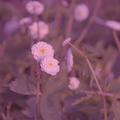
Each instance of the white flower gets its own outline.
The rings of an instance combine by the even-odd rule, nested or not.
[[[54,76],[59,72],[60,68],[58,64],[59,64],[59,61],[52,57],[45,57],[41,62],[40,66],[41,66],[42,71],[43,71],[49,74]]]
[[[73,56],[71,48],[69,48],[67,52],[66,58],[67,64],[67,69],[69,73],[72,69],[73,65]]]
[[[31,1],[27,3],[26,6],[27,11],[31,14],[39,15],[43,13],[44,9],[44,5],[41,3],[37,1]]]
[[[29,24],[33,21],[32,20],[30,17],[25,17],[23,18],[19,21],[20,25]]]
[[[71,40],[71,38],[69,37],[65,39],[62,44],[64,46],[68,44]]]
[[[39,42],[35,44],[34,44],[31,49],[32,53],[33,56],[35,60],[39,61],[45,57],[51,56],[52,58],[54,54],[54,52],[53,47],[49,44],[45,42]]]
[[[74,12],[74,16],[77,21],[83,21],[87,19],[89,15],[89,11],[88,7],[84,4],[80,4],[78,5],[77,5]]]
[[[69,83],[68,88],[72,90],[77,90],[75,89],[79,88],[80,82],[76,77],[70,77],[69,80],[70,80]]]
[[[48,26],[45,22],[41,21],[37,22],[33,22],[29,27],[30,33],[31,35],[34,39],[38,38],[42,39],[43,38],[47,35],[49,31],[49,27]]]
[[[109,20],[105,22],[105,25],[110,28],[114,30],[120,31],[120,22],[118,22],[113,20]]]

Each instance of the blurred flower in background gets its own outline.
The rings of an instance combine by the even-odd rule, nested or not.
[[[31,38],[37,39],[35,38],[43,39],[49,32],[49,27],[45,22],[41,21],[37,22],[33,22],[29,27],[30,35],[33,37]]]
[[[86,20],[88,18],[89,14],[89,9],[87,5],[83,4],[78,4],[75,9],[74,14],[75,20],[80,22]]]
[[[117,31],[120,31],[120,22],[118,22],[113,20],[109,20],[105,22],[105,25],[110,28]]]
[[[27,11],[31,14],[38,15],[42,14],[44,10],[44,5],[38,1],[31,1],[27,3],[26,6]]]
[[[15,17],[12,18],[8,21],[6,22],[4,28],[4,32],[9,35],[10,34],[11,34],[16,31],[19,27],[19,20],[18,22],[17,18],[13,18]]]

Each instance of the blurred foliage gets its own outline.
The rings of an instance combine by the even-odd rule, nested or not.
[[[102,95],[98,93],[97,87],[92,74],[87,64],[85,59],[81,56],[73,49],[74,61],[74,67],[71,73],[67,74],[66,66],[64,60],[65,53],[67,48],[63,48],[61,44],[64,39],[65,33],[65,28],[68,21],[69,8],[65,8],[61,5],[59,0],[41,0],[46,6],[46,10],[42,17],[41,16],[38,18],[44,20],[50,24],[50,33],[45,40],[53,44],[55,51],[56,56],[61,62],[61,71],[57,76],[53,77],[49,76],[44,73],[40,74],[40,84],[41,94],[37,87],[38,76],[37,78],[36,64],[32,57],[30,51],[31,43],[31,39],[28,35],[28,32],[26,26],[19,26],[11,31],[5,28],[6,24],[10,21],[15,21],[19,22],[20,19],[25,16],[30,16],[25,10],[25,3],[28,1],[20,0],[0,0],[0,120],[35,120],[36,117],[39,120],[104,120],[104,105]],[[84,39],[81,43],[77,45],[88,57],[91,62],[101,86],[104,92],[111,94],[105,96],[106,109],[107,113],[107,120],[120,120],[120,61],[119,52],[112,35],[112,31],[103,26],[93,23]],[[120,6],[120,0],[103,0],[97,15],[98,16],[104,19],[111,19],[120,20],[120,14],[119,16]],[[80,24],[80,23],[74,21],[72,33],[71,37],[75,40],[79,37],[82,31],[86,25],[88,21],[86,21]],[[80,86],[78,90],[72,91],[68,89],[68,77],[73,75],[76,76],[80,79]],[[76,4],[83,2],[87,4],[90,9],[91,14],[93,11],[95,6],[96,0],[76,0]],[[36,96],[39,94],[39,101],[36,100]],[[70,4],[71,1],[72,0],[68,0]],[[118,32],[118,36],[120,35]]]

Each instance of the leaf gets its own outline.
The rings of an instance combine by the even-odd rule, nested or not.
[[[20,77],[11,83],[9,85],[9,89],[14,92],[19,94],[26,95],[35,95],[36,94],[36,90],[35,79],[34,77],[25,75],[21,75]]]
[[[36,106],[37,108],[36,103],[36,98],[34,97],[32,97],[26,101],[27,105],[27,108],[26,106],[25,110],[22,111],[22,113],[31,118],[35,118],[37,111],[35,110],[37,110]]]

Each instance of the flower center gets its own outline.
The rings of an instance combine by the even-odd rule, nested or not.
[[[79,15],[82,16],[84,16],[84,12],[83,11],[79,11]]]
[[[48,68],[52,68],[53,67],[53,63],[48,63]]]
[[[44,48],[40,49],[40,54],[43,54],[43,56],[46,52],[46,50],[47,49]]]

